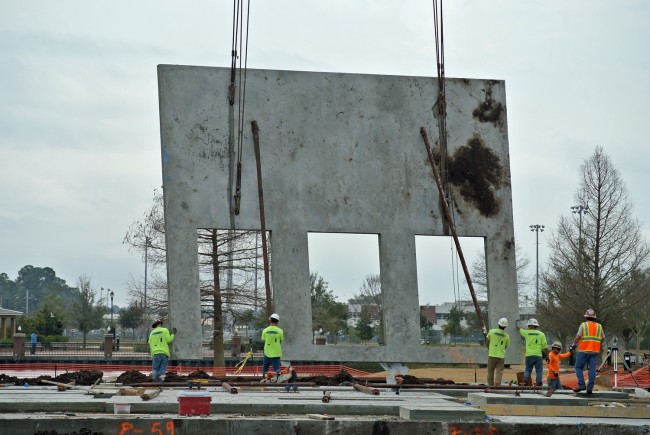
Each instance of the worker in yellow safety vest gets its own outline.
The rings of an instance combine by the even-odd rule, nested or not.
[[[172,334],[166,327],[164,329],[162,320],[156,320],[152,325],[153,330],[150,334],[148,341],[152,358],[152,378],[157,382],[162,383],[166,376],[166,371],[170,356],[170,350],[169,345],[174,339],[177,332],[177,328],[172,328]]]
[[[592,394],[593,389],[596,376],[596,368],[598,356],[601,351],[601,344],[604,339],[604,332],[601,324],[597,322],[596,312],[592,309],[588,309],[584,315],[586,321],[581,324],[570,348],[572,350],[578,347],[578,355],[576,359],[575,368],[578,385],[573,391],[580,392],[585,390],[588,395]],[[583,371],[586,364],[588,367],[588,382],[585,387],[584,375]]]
[[[281,344],[284,338],[283,330],[277,326],[280,320],[278,313],[273,313],[269,318],[270,325],[262,331],[261,339],[264,343],[262,377],[265,378],[270,366],[272,366],[273,372],[277,373],[280,371],[282,351]]]
[[[508,325],[508,321],[507,318],[500,318],[497,324],[499,328],[494,328],[489,331],[486,337],[486,344],[489,350],[488,355],[487,372],[488,370],[487,381],[489,386],[498,386],[501,384],[502,376],[504,369],[504,363],[506,352],[506,350],[510,343],[510,337],[505,331]],[[496,373],[496,380],[495,377],[495,371]]]

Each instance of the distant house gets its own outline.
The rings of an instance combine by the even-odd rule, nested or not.
[[[372,304],[368,305],[356,303],[356,300],[350,300],[347,306],[347,325],[350,327],[355,327],[359,321],[363,309],[367,310],[373,320],[371,324],[374,327],[379,325],[379,306]]]
[[[6,339],[12,337],[16,331],[16,322],[17,318],[22,316],[23,312],[11,310],[0,307],[0,338]]]
[[[531,305],[532,306],[520,306],[519,309],[519,319],[523,321],[527,321],[531,318],[535,317],[535,307]]]
[[[455,306],[457,306],[465,313],[475,313],[474,304],[470,301],[459,301],[458,303],[454,302],[446,302],[442,304],[434,306],[435,312],[435,316],[436,322],[432,324],[434,324],[435,329],[440,329],[447,323],[451,309]],[[468,324],[464,317],[461,322],[462,327],[467,327]]]
[[[420,307],[420,314],[425,317],[433,326],[433,330],[441,330],[442,328],[447,322],[450,310],[453,306],[457,305],[464,313],[472,315],[476,312],[472,301],[459,301],[458,303],[454,302],[446,302],[442,304],[430,306],[429,305]],[[535,316],[535,310],[534,306],[519,306],[519,319],[525,321]],[[466,327],[467,323],[464,318],[461,322],[462,326]],[[485,301],[478,301],[484,308]]]
[[[425,306],[421,306],[420,309],[420,315],[426,319],[431,325],[436,325],[437,318],[436,315],[436,306],[433,306],[427,305]]]

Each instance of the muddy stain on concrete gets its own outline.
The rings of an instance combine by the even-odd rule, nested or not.
[[[488,217],[496,215],[500,208],[500,203],[494,192],[501,187],[504,170],[498,156],[486,146],[480,136],[474,135],[465,146],[458,148],[448,162],[449,180],[454,186],[458,188],[461,195],[466,201],[474,205],[482,215]]]
[[[505,113],[505,107],[499,102],[495,101],[492,97],[492,88],[489,82],[485,90],[485,100],[476,107],[472,113],[473,117],[483,123],[492,123],[495,127],[500,126],[502,127],[504,123]]]

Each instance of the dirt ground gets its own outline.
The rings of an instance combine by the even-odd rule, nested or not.
[[[443,379],[454,381],[454,383],[471,383],[475,382],[482,383],[486,383],[487,379],[487,368],[424,368],[410,369],[408,375],[414,376],[418,378]],[[516,382],[516,373],[524,370],[524,365],[514,365],[504,369],[503,377],[502,381],[508,381],[512,380]],[[385,372],[374,373],[373,376],[385,376]]]

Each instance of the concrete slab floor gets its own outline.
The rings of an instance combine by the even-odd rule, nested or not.
[[[202,390],[211,396],[210,416],[178,416],[178,398],[184,389],[166,389],[157,397],[150,401],[143,401],[137,396],[117,396],[97,399],[81,390],[56,391],[54,387],[0,387],[0,434],[57,434],[72,433],[133,435],[147,433],[157,433],[166,435],[201,434],[307,434],[326,433],[352,435],[372,433],[398,435],[491,433],[501,435],[523,433],[542,433],[546,435],[574,433],[578,427],[596,434],[627,434],[648,433],[648,421],[600,421],[588,422],[584,419],[571,419],[558,425],[555,418],[516,417],[513,421],[508,418],[476,419],[476,412],[482,412],[439,394],[423,391],[402,391],[400,395],[382,390],[379,396],[368,395],[352,390],[317,388],[302,388],[299,393],[286,393],[280,389],[259,389],[241,390],[235,396],[216,387]],[[131,414],[113,414],[114,405],[124,403],[131,404]],[[328,404],[321,401],[324,391],[331,391],[331,400]],[[335,420],[321,420],[325,414]]]

